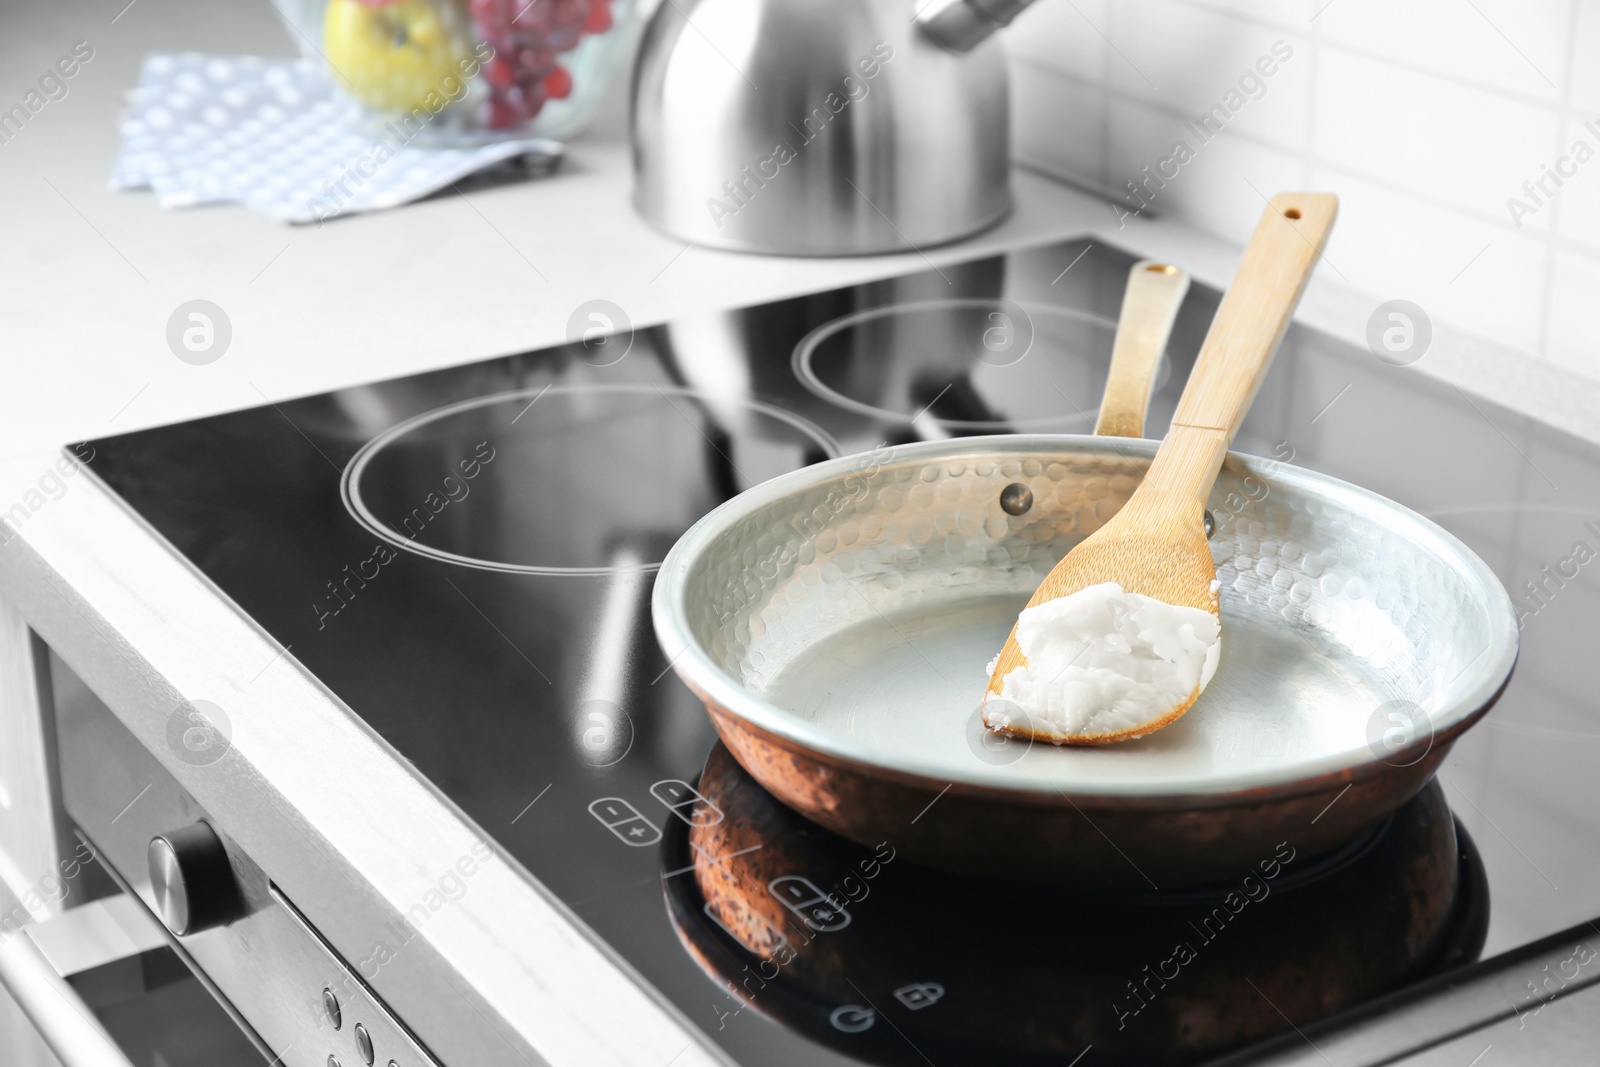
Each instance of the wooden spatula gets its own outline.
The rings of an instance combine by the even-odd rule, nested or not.
[[[1258,390],[1333,225],[1338,205],[1334,195],[1302,193],[1275,196],[1260,220],[1210,328],[1168,431],[1145,477],[1123,508],[1058,562],[1028,602],[1028,608],[1106,582],[1118,582],[1125,591],[1219,614],[1215,567],[1204,529],[1205,503],[1230,444]],[[989,722],[987,700],[1001,692],[1006,674],[1025,662],[1013,629],[995,662],[985,699],[987,724],[1009,734],[1075,744],[1104,744],[1147,734],[1181,717],[1199,695],[1199,688],[1169,712],[1135,726],[1110,732],[1062,736],[1033,731],[1026,721]]]

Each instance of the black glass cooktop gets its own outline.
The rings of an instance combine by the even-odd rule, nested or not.
[[[1590,768],[1600,746],[1590,694],[1600,691],[1600,660],[1584,647],[1600,616],[1600,589],[1588,563],[1600,546],[1600,451],[1428,377],[1297,328],[1291,332],[1235,447],[1331,472],[1431,515],[1481,554],[1518,598],[1524,641],[1519,671],[1496,711],[1457,746],[1437,782],[1374,833],[1331,855],[1282,858],[1277,883],[1116,896],[1010,891],[1029,919],[1012,923],[993,906],[996,888],[919,870],[896,856],[892,839],[868,850],[836,839],[777,805],[726,756],[697,701],[675,678],[652,637],[647,609],[654,568],[678,535],[709,508],[765,478],[833,455],[922,438],[1010,430],[1090,430],[1131,257],[1077,241],[731,312],[704,314],[637,331],[92,442],[92,470],[731,1055],[743,1064],[1193,1062],[1289,1026],[1262,1002],[1269,995],[1297,1025],[1475,957],[1515,946],[1600,914],[1600,787]],[[1218,298],[1195,286],[1178,320],[1148,426],[1163,433]]]

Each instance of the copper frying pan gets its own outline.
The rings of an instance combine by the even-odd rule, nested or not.
[[[1518,635],[1508,596],[1484,563],[1446,531],[1401,505],[1333,478],[1269,460],[1230,453],[1211,498],[1225,637],[1219,672],[1192,711],[1175,725],[1134,742],[1085,750],[994,738],[976,718],[989,660],[1038,582],[1060,556],[1117,511],[1142,476],[1158,443],[1129,437],[1030,434],[919,442],[816,464],[752,488],[704,517],[682,537],[660,568],[651,605],[658,638],[679,676],[700,696],[729,751],[777,798],[819,824],[864,845],[889,840],[908,859],[958,873],[1083,885],[1150,888],[1211,882],[1247,871],[1286,839],[1307,855],[1338,846],[1394,811],[1426,783],[1457,737],[1487,712],[1511,675]],[[1115,359],[1099,428],[1138,434],[1164,332],[1138,359]]]

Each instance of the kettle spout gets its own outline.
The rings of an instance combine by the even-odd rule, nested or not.
[[[922,0],[913,19],[921,33],[948,51],[962,53],[969,51],[997,30],[1009,24],[1019,12],[1031,4],[1034,0]]]

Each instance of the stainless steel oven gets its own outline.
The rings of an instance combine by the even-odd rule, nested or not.
[[[63,807],[78,836],[84,862],[98,864],[116,887],[100,906],[142,932],[156,932],[155,958],[179,963],[161,972],[190,979],[183,986],[208,994],[212,1020],[227,1019],[235,1033],[234,1048],[254,1050],[264,1062],[437,1067],[437,1062],[373,991],[354,966],[334,950],[272,879],[231,836],[224,824],[173,777],[59,657],[51,653],[49,662]],[[211,725],[195,720],[179,726],[192,732],[183,751],[205,754]],[[196,1040],[178,1041],[186,1057],[208,1041]],[[83,913],[73,908],[62,918],[70,920]],[[162,1056],[175,1067],[174,1050]]]

